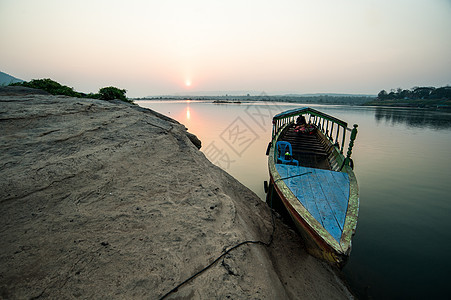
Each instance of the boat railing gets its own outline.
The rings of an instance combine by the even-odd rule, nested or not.
[[[278,114],[273,119],[273,125],[272,138],[274,142],[278,135],[288,126],[295,123],[298,116],[303,115],[308,123],[315,125],[317,129],[321,131],[324,135],[336,148],[342,155],[344,151],[344,146],[347,136],[347,132],[351,132],[349,139],[349,143],[346,157],[344,163],[345,164],[350,165],[352,150],[357,133],[357,124],[354,124],[353,128],[349,128],[347,123],[334,117],[308,107],[304,108],[295,109]]]

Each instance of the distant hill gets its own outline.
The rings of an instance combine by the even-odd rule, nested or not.
[[[25,81],[24,80],[19,79],[12,76],[3,72],[0,72],[0,86],[4,86],[8,85],[12,83],[21,82]]]

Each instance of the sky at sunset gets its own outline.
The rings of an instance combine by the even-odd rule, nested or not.
[[[443,86],[451,84],[451,0],[320,0],[240,1],[194,0],[189,1],[113,0],[0,0],[0,71],[22,79],[49,78],[82,92],[97,92],[99,88],[113,85],[127,90],[127,96],[132,97],[213,91],[251,91],[256,94],[315,93],[351,93],[376,94],[381,90],[401,87],[407,89],[417,86]]]

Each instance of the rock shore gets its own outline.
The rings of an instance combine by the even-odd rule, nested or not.
[[[199,149],[200,141],[177,122],[150,110],[123,103],[55,96],[11,89],[0,89],[0,248],[0,299],[158,299],[178,284],[206,266],[227,249],[243,241],[269,241],[273,228],[270,209],[252,192],[228,174],[208,161]],[[246,244],[229,253],[210,268],[170,295],[167,299],[346,299],[352,297],[334,269],[306,254],[297,235],[275,217],[274,241],[269,247],[259,244]]]

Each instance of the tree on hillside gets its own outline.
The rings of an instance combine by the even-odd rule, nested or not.
[[[415,87],[413,90],[413,94],[415,98],[420,99],[427,99],[431,94],[434,89],[433,87]]]
[[[405,89],[400,92],[399,93],[398,98],[401,99],[409,99],[411,98],[411,94],[412,94],[410,90],[407,90]]]
[[[388,94],[387,93],[385,90],[383,90],[378,93],[378,98],[381,100],[387,99]]]
[[[438,99],[442,99],[444,98],[451,99],[451,87],[449,86],[445,86],[447,87],[441,87],[434,90],[432,92],[430,96],[431,97]]]

